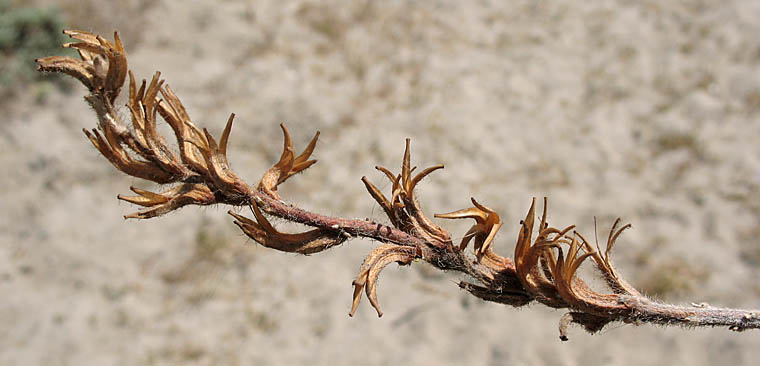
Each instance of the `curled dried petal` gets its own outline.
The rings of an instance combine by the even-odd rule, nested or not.
[[[256,189],[261,191],[273,198],[279,199],[279,194],[277,190],[278,185],[284,182],[289,178],[305,170],[317,162],[317,160],[308,160],[314,150],[320,134],[318,131],[304,150],[300,155],[296,157],[291,136],[285,125],[280,124],[284,136],[283,151],[278,162],[273,165],[262,177]]]
[[[208,170],[209,176],[214,183],[214,186],[221,191],[228,197],[241,199],[249,196],[250,189],[244,181],[240,178],[231,170],[226,154],[226,145],[235,115],[233,112],[228,119],[221,140],[225,144],[222,146],[218,145],[207,129],[203,129],[207,146],[198,148],[203,156]]]
[[[464,250],[471,239],[474,239],[474,249],[476,256],[480,259],[486,252],[490,250],[493,241],[502,224],[499,215],[491,209],[478,203],[473,197],[471,201],[475,207],[459,210],[445,214],[435,214],[436,218],[452,219],[473,218],[476,222],[468,231],[464,236],[459,246],[460,250]]]
[[[353,283],[354,288],[352,306],[349,316],[353,316],[357,308],[361,298],[361,292],[363,288],[371,304],[376,310],[379,318],[384,314],[380,310],[376,292],[377,280],[380,273],[389,263],[396,262],[402,265],[410,264],[418,255],[416,248],[412,247],[399,246],[390,244],[385,244],[373,250],[367,257],[362,265],[359,273]]]
[[[208,205],[216,203],[214,195],[207,186],[200,184],[185,183],[175,187],[163,193],[155,193],[133,187],[129,188],[139,196],[127,196],[119,195],[118,199],[149,208],[125,216],[125,218],[147,219],[163,215],[187,205]]]
[[[246,218],[231,211],[227,212],[236,219],[234,222],[244,233],[257,242],[267,247],[281,251],[305,254],[311,254],[323,251],[341,243],[345,241],[345,237],[333,232],[320,229],[315,229],[300,233],[283,233],[274,228],[257,206],[254,203],[251,208],[257,221]]]

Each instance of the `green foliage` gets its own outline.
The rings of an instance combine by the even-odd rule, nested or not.
[[[64,54],[65,50],[60,48],[60,44],[66,42],[66,38],[60,31],[65,28],[60,11],[54,7],[46,8],[24,7],[15,6],[8,0],[0,0],[0,96],[6,97],[14,94],[21,90],[21,86],[40,79],[41,75],[35,71],[35,58],[59,54]],[[59,85],[61,78],[57,75],[47,80],[56,81]]]

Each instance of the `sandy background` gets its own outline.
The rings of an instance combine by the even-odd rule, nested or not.
[[[238,114],[229,153],[234,170],[253,184],[277,157],[282,143],[278,123],[287,122],[300,150],[317,129],[322,132],[317,165],[282,187],[284,199],[323,213],[386,220],[358,180],[364,175],[382,183],[376,164],[398,169],[405,137],[412,137],[412,160],[418,166],[447,165],[418,188],[423,205],[430,214],[467,207],[470,195],[501,213],[505,224],[496,242],[497,252],[511,254],[519,223],[533,196],[550,196],[550,220],[556,227],[575,223],[590,236],[597,216],[602,234],[618,215],[635,226],[621,240],[614,254],[621,272],[635,285],[662,301],[760,308],[760,37],[760,2],[754,1],[481,2],[365,2],[121,1],[99,6],[97,1],[35,1],[39,5],[58,3],[69,26],[108,34],[118,28],[126,45],[132,70],[143,79],[160,69],[199,125],[219,134],[230,111]],[[174,364],[285,365],[289,364],[546,365],[756,364],[760,359],[760,333],[613,325],[593,337],[574,327],[566,344],[558,341],[557,322],[563,313],[535,305],[519,310],[481,301],[458,290],[456,277],[418,262],[410,267],[388,266],[377,289],[385,316],[379,320],[364,299],[355,318],[348,318],[353,277],[375,242],[357,240],[310,258],[262,249],[239,232],[223,207],[187,208],[166,217],[140,222],[121,219],[136,208],[115,199],[131,185],[154,187],[116,172],[85,139],[80,130],[96,123],[82,99],[83,87],[38,95],[34,85],[5,105],[0,124],[0,208],[0,365],[153,365]],[[461,235],[471,223],[444,223],[454,236]]]

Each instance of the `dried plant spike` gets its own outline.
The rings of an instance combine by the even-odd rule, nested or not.
[[[233,221],[247,236],[266,247],[287,252],[309,254],[321,252],[357,237],[369,238],[382,243],[369,253],[354,281],[350,315],[354,316],[363,294],[382,317],[377,296],[377,282],[381,271],[390,263],[405,265],[419,259],[441,270],[459,272],[473,282],[459,282],[460,288],[481,299],[517,307],[536,302],[568,312],[560,319],[560,338],[566,341],[569,324],[579,324],[588,332],[597,332],[611,322],[713,327],[720,326],[737,331],[760,328],[760,311],[662,304],[648,299],[623,279],[612,265],[610,254],[619,237],[631,224],[620,226],[620,218],[611,226],[604,252],[596,239],[596,249],[573,225],[552,227],[547,222],[548,202],[546,198],[536,232],[536,198],[520,223],[513,261],[498,255],[493,251],[496,235],[503,224],[495,211],[472,198],[472,207],[434,216],[445,219],[472,219],[476,222],[467,230],[458,246],[453,244],[449,233],[431,222],[423,212],[415,195],[417,183],[444,165],[429,166],[416,174],[411,162],[411,140],[406,138],[400,173],[396,174],[380,166],[375,166],[391,183],[390,195],[384,194],[364,176],[362,181],[373,199],[383,208],[391,224],[319,214],[282,201],[277,191],[278,185],[313,165],[317,160],[310,160],[320,134],[316,133],[302,153],[296,156],[290,131],[282,124],[283,150],[279,160],[265,173],[254,188],[232,172],[227,155],[235,113],[231,114],[217,143],[207,129],[196,127],[177,95],[156,72],[149,82],[143,79],[140,85],[128,66],[126,52],[117,32],[112,41],[91,32],[65,30],[74,41],[63,46],[77,50],[79,58],[55,56],[36,59],[39,71],[64,73],[78,79],[90,92],[85,98],[97,117],[96,128],[83,128],[85,135],[99,153],[118,170],[133,177],[168,186],[162,193],[131,187],[134,196],[119,195],[118,199],[143,207],[139,211],[124,217],[142,219],[157,217],[189,205],[199,206],[217,204],[251,208],[253,218],[247,218],[230,210]],[[591,288],[577,272],[587,258],[592,258],[613,293],[601,293]],[[311,227],[304,232],[284,233],[275,228],[267,216]],[[127,122],[114,103],[128,76]],[[157,127],[159,116],[172,128],[177,144],[170,147]],[[475,259],[465,250],[472,241]]]
[[[499,230],[501,228],[502,224],[501,222],[494,224],[488,232],[488,235],[484,241],[480,249],[478,254],[482,255],[483,253],[491,247],[496,234]]]
[[[396,223],[394,219],[395,217],[392,210],[392,206],[390,202],[380,190],[373,184],[369,180],[365,175],[361,179],[370,194],[381,207],[385,212],[387,216],[391,219],[395,226]]]
[[[131,203],[141,205],[139,206],[149,207],[154,205],[168,202],[170,199],[160,194],[155,193],[137,188],[131,185],[129,189],[140,196],[128,196],[118,195],[117,198]]]
[[[283,134],[284,138],[283,147],[283,151],[280,159],[276,165],[282,170],[286,172],[290,171],[290,170],[295,159],[295,154],[291,136],[285,124],[280,124]]]
[[[389,170],[381,166],[374,167],[384,174],[392,184],[390,201],[386,199],[369,181],[363,178],[365,185],[372,196],[384,209],[394,226],[410,234],[418,237],[435,247],[453,247],[448,232],[434,224],[424,213],[414,194],[415,185],[422,179],[434,171],[443,168],[442,164],[424,170],[413,178],[412,173],[416,170],[416,166],[412,167],[410,159],[410,139],[406,139],[404,155],[400,174],[394,174]]]
[[[357,309],[361,299],[361,294],[365,284],[367,280],[364,279],[360,280],[356,280],[351,283],[354,288],[352,298],[352,304],[351,309],[349,313],[349,317],[353,317]]]
[[[233,121],[235,117],[235,113],[231,113],[226,124],[224,129],[220,140],[219,151],[223,156],[227,156],[227,147],[228,141],[232,126]]]
[[[617,218],[611,227],[605,251],[605,260],[609,263],[609,254],[618,238],[622,233],[624,231],[632,227],[630,223],[625,225],[621,227],[617,230],[615,230],[621,220],[620,218]]]
[[[535,198],[533,198],[529,209],[525,219],[520,222],[521,226],[518,236],[517,242],[515,246],[514,257],[519,271],[521,260],[525,255],[531,244],[532,235],[535,216]]]
[[[408,188],[408,192],[411,194],[418,183],[424,178],[431,173],[437,170],[445,168],[443,164],[439,164],[425,169],[421,172],[416,175],[412,179],[410,184]],[[414,170],[413,168],[412,171]]]
[[[375,168],[385,174],[385,176],[389,179],[391,183],[394,183],[397,179],[396,175],[395,175],[389,170],[388,169],[381,166],[375,166]]]
[[[311,165],[317,161],[315,160],[308,160],[315,148],[321,131],[317,131],[312,139],[304,150],[299,156],[295,158],[295,165],[309,164],[307,167]],[[300,171],[306,168],[304,168],[299,170]]]
[[[317,160],[308,160],[315,148],[320,133],[318,131],[304,150],[298,157],[296,157],[291,136],[285,124],[280,124],[284,136],[283,147],[283,151],[278,162],[273,165],[262,177],[257,187],[257,190],[266,194],[275,199],[279,199],[279,194],[277,190],[278,185],[284,182],[289,178],[305,170],[317,162]]]
[[[467,208],[443,214],[436,214],[433,216],[437,218],[450,219],[471,218],[476,220],[476,222],[480,224],[484,224],[486,220],[487,213],[477,208]]]
[[[109,55],[113,55],[112,58],[120,60],[117,62],[110,61],[105,87],[111,93],[111,100],[113,101],[118,95],[121,88],[124,83],[128,69],[127,66],[124,48],[118,35],[118,32],[114,32],[114,39],[115,45],[111,46],[110,42],[105,41],[109,48]]]
[[[401,174],[403,182],[408,182],[410,178],[411,173],[410,168],[410,143],[411,139],[406,137],[405,142],[405,147],[404,156],[402,162],[402,167]]]
[[[488,251],[489,251],[496,234],[502,226],[499,215],[491,209],[478,203],[475,199],[471,197],[471,201],[475,207],[471,208],[463,209],[444,214],[435,214],[435,218],[456,219],[470,218],[475,220],[476,224],[472,226],[464,236],[459,247],[460,250],[464,250],[471,239],[475,239],[474,249],[476,256],[480,259]]]

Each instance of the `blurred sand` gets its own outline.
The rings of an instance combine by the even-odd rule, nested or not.
[[[120,29],[135,75],[146,78],[159,69],[198,123],[218,135],[230,111],[238,114],[229,152],[234,170],[253,183],[279,155],[281,139],[278,123],[287,122],[299,148],[319,129],[318,164],[283,187],[284,199],[322,213],[383,220],[382,211],[365,192],[359,178],[384,179],[372,168],[378,164],[398,169],[405,137],[412,137],[412,158],[417,166],[447,165],[418,188],[423,205],[430,214],[467,207],[470,195],[501,213],[504,223],[495,250],[508,255],[531,197],[550,197],[550,220],[556,227],[575,223],[591,236],[596,215],[602,236],[617,215],[635,226],[621,239],[614,254],[621,272],[637,286],[665,301],[760,308],[760,143],[760,1],[664,2],[440,2],[240,2],[125,1],[107,5],[67,0],[60,4],[71,26],[106,33]],[[760,333],[612,325],[593,337],[574,327],[568,344],[558,341],[557,322],[563,313],[535,305],[517,310],[469,297],[456,286],[458,275],[441,273],[422,263],[385,269],[377,292],[386,315],[379,320],[364,299],[355,318],[348,318],[353,277],[375,242],[357,240],[310,258],[261,249],[237,230],[223,207],[187,208],[163,218],[140,222],[121,219],[137,209],[114,199],[131,185],[152,186],[117,173],[82,137],[81,128],[95,126],[79,85],[67,94],[56,92],[37,105],[22,95],[0,123],[0,164],[4,173],[0,200],[0,365],[127,365],[146,364],[281,365],[285,364],[550,365],[756,364],[760,359]],[[471,223],[444,223],[454,235],[461,235]]]

